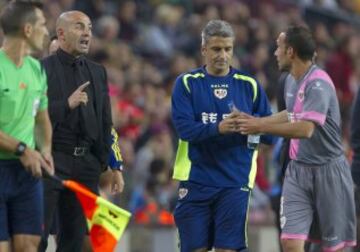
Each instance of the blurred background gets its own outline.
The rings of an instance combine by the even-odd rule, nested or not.
[[[171,180],[172,166],[174,162],[177,140],[170,118],[170,97],[175,78],[180,74],[202,64],[200,52],[200,33],[204,25],[211,19],[223,19],[231,23],[236,33],[233,66],[249,72],[254,75],[265,89],[273,106],[273,112],[277,112],[278,81],[280,74],[273,54],[276,46],[275,41],[280,31],[292,24],[306,24],[313,30],[318,45],[316,62],[328,72],[334,81],[341,107],[343,122],[344,149],[351,161],[351,151],[349,147],[349,125],[351,105],[360,83],[360,0],[133,0],[44,0],[48,27],[51,35],[55,35],[55,20],[64,11],[74,9],[83,11],[92,19],[94,36],[89,57],[95,61],[104,65],[107,69],[111,100],[114,126],[120,136],[120,145],[125,165],[125,192],[109,199],[133,213],[132,221],[118,247],[119,252],[168,252],[177,251],[177,241],[176,230],[171,216],[177,196],[177,183]],[[249,245],[252,252],[278,252],[277,231],[272,203],[276,207],[276,199],[279,194],[280,182],[280,166],[277,160],[275,147],[262,147],[258,162],[258,171],[249,218]],[[37,57],[47,56],[45,52]]]

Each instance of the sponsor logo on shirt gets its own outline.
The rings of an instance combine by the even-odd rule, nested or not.
[[[212,123],[216,123],[218,120],[218,113],[210,113],[202,112],[201,115],[201,119],[204,125],[205,124]],[[230,115],[228,114],[223,114],[222,117],[222,119],[224,119]]]
[[[322,239],[326,241],[334,241],[338,240],[338,236],[334,236],[330,237],[323,236]]]
[[[286,96],[288,97],[292,97],[295,96],[291,93],[286,93]]]
[[[315,85],[312,86],[312,89],[323,90],[323,88],[320,82],[316,82]]]
[[[228,88],[228,84],[211,84],[211,88],[213,89],[222,88],[227,89]]]

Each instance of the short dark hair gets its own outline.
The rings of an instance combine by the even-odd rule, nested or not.
[[[36,14],[36,9],[42,7],[42,3],[38,1],[31,1],[19,0],[17,1],[12,1],[5,6],[3,8],[0,15],[0,23],[2,28],[5,35],[15,35],[19,33],[25,24],[28,22],[34,25],[37,19]]]
[[[311,32],[308,28],[301,26],[293,26],[288,28],[285,34],[286,34],[285,41],[286,45],[292,47],[300,59],[305,60],[312,60],[313,57],[316,49],[316,44]]]

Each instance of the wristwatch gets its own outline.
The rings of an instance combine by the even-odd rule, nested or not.
[[[14,154],[17,156],[22,156],[24,153],[27,147],[27,145],[23,142],[19,142],[19,143],[16,148],[16,150]]]

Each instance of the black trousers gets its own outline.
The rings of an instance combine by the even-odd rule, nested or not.
[[[75,193],[63,187],[60,183],[50,179],[44,178],[44,232],[39,249],[40,252],[45,252],[47,247],[47,242],[50,231],[56,232],[57,252],[81,252],[84,237],[87,233],[86,220],[83,214],[82,208],[76,197]],[[90,153],[80,157],[75,156],[57,151],[53,153],[56,175],[63,179],[71,179],[81,183],[88,187],[89,189],[98,194],[98,184],[101,171],[101,166],[97,158]],[[59,226],[54,229],[55,220]]]

